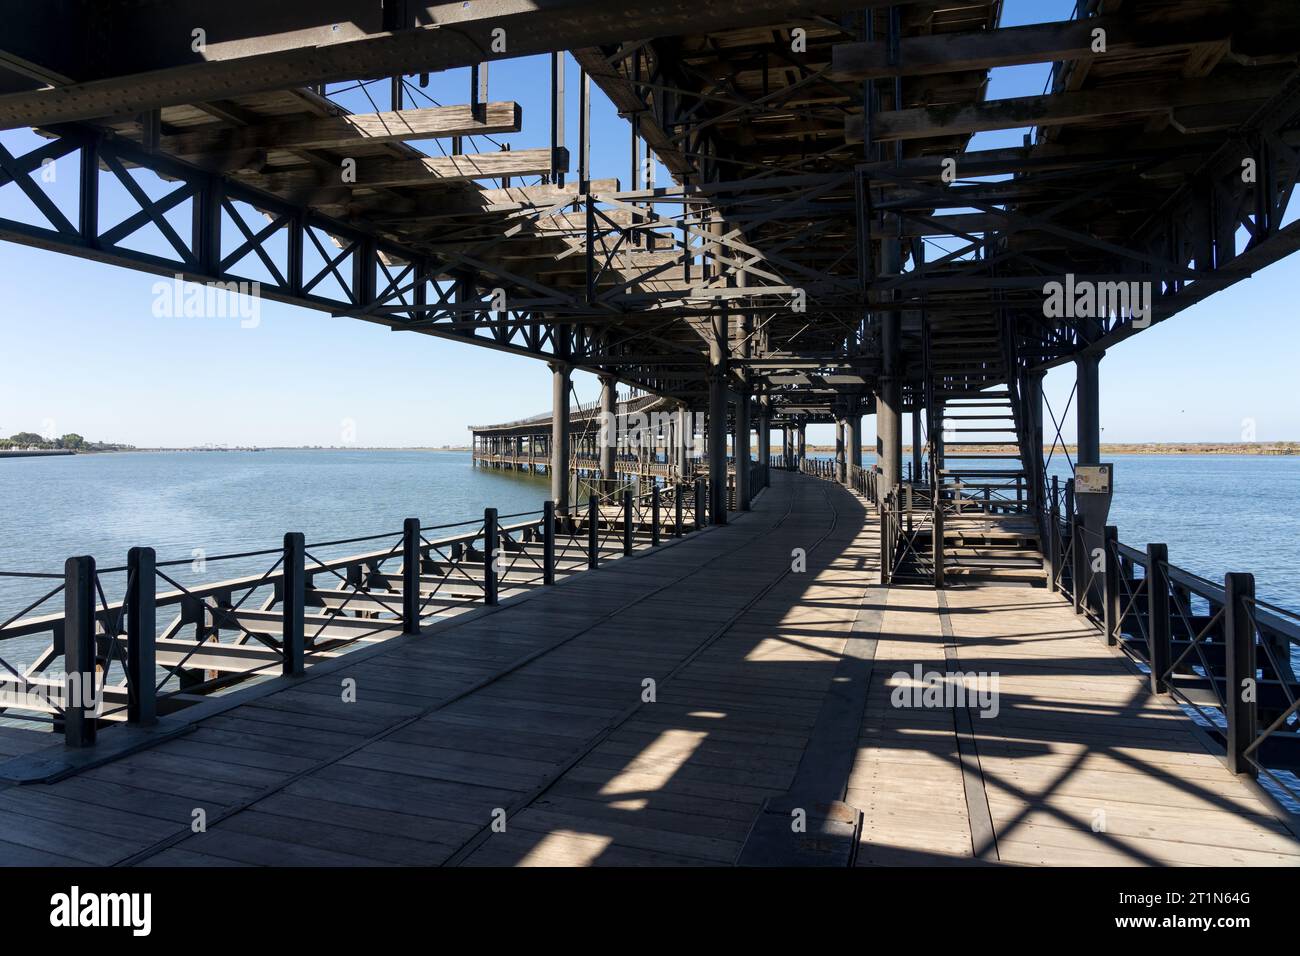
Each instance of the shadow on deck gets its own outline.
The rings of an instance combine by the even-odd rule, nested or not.
[[[495,609],[478,610],[418,637],[398,639],[248,695],[183,736],[58,782],[0,789],[0,861],[10,864],[273,865],[723,865],[738,862],[1112,864],[1300,864],[1300,844],[1258,789],[1229,773],[1175,706],[1152,696],[1062,600],[1041,590],[1009,587],[879,588],[876,529],[859,498],[833,483],[780,473],[749,515],[663,550],[642,552]],[[997,674],[996,715],[925,698],[926,672]],[[807,833],[790,826],[805,811]]]

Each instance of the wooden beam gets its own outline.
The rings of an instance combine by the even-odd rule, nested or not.
[[[280,172],[261,173],[240,178],[249,185],[274,192],[307,189],[322,189],[340,186],[353,189],[395,186],[410,186],[508,176],[538,175],[551,171],[552,157],[549,148],[404,160],[378,160],[357,163],[355,181],[344,181],[342,165],[337,174],[325,175],[314,169],[288,170]]]
[[[439,220],[484,214],[515,212],[577,200],[580,196],[577,185],[560,186],[549,184],[536,186],[514,186],[502,189],[465,190],[452,196],[440,196],[430,199],[419,197],[394,202],[358,204],[349,211],[355,215],[370,216],[375,222],[394,223],[412,220]],[[619,180],[611,178],[591,181],[591,192],[619,192]]]
[[[856,81],[894,76],[938,74],[1033,63],[1127,54],[1162,54],[1227,40],[1231,33],[1231,4],[1189,5],[1194,16],[1179,16],[1163,9],[1159,15],[1139,17],[1110,16],[972,32],[906,37],[900,41],[897,62],[891,65],[885,40],[840,44],[832,48],[831,79]],[[1105,53],[1094,53],[1094,30],[1105,32]]]
[[[237,128],[221,127],[205,128],[163,137],[160,144],[167,153],[188,157],[253,149],[343,149],[357,143],[382,143],[433,138],[514,132],[521,128],[521,108],[515,102],[493,102],[477,110],[468,105],[337,116],[280,123],[269,123]]]
[[[453,69],[483,62],[499,28],[510,37],[508,54],[488,54],[487,59],[524,56],[646,38],[708,32],[890,5],[894,0],[661,0],[565,0],[561,2],[513,2],[410,4],[412,21],[395,31],[386,28],[381,4],[314,0],[222,0],[175,0],[166,4],[130,4],[108,19],[80,9],[92,0],[79,0],[68,12],[60,5],[60,30],[43,29],[50,17],[9,18],[4,39],[6,53],[78,81],[68,86],[0,94],[0,129],[47,125],[287,88],[415,72]],[[202,24],[210,38],[202,58],[196,58],[188,43],[168,42],[167,37],[185,36],[195,24]],[[428,17],[414,23],[415,12],[427,9]],[[95,50],[95,58],[81,56],[82,50]]]
[[[873,140],[880,142],[954,136],[1002,129],[1075,124],[1123,114],[1160,113],[1182,108],[1266,98],[1279,90],[1291,71],[1268,68],[1201,80],[1154,83],[1139,87],[1009,98],[980,103],[911,108],[878,113],[873,119]],[[846,117],[846,138],[849,143],[863,142],[863,116],[859,113]]]

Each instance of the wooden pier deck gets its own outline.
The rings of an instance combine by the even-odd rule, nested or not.
[[[55,782],[0,788],[0,863],[11,865],[726,865],[738,862],[854,862],[858,864],[1300,864],[1300,843],[1254,786],[1229,772],[1174,704],[1150,695],[1136,675],[1059,596],[1028,587],[960,584],[945,590],[877,586],[876,522],[861,499],[834,483],[780,472],[752,510],[728,524],[467,613],[426,629],[190,709],[191,732]],[[896,693],[918,663],[923,670],[997,673],[1000,691],[996,716],[982,717],[976,707],[894,706]],[[796,838],[785,824],[790,806],[808,809],[808,834]],[[0,742],[3,754],[30,749],[30,735]],[[796,548],[806,553],[806,571],[791,569]],[[861,812],[860,822],[841,816],[844,804]],[[343,700],[347,680],[355,681],[356,701]]]

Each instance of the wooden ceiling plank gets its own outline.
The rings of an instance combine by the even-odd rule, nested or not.
[[[295,121],[196,130],[162,137],[160,144],[165,151],[178,156],[200,156],[269,148],[345,149],[356,143],[386,143],[435,138],[515,132],[521,129],[522,111],[518,104],[506,101],[489,103],[477,109],[469,105],[425,108],[365,114],[352,114]]]

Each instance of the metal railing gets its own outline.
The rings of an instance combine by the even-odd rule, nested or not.
[[[73,747],[94,745],[99,728],[123,721],[144,725],[230,687],[258,678],[302,674],[312,663],[337,657],[359,645],[419,633],[423,622],[471,607],[497,605],[501,591],[554,585],[557,574],[598,566],[603,554],[659,545],[664,537],[679,537],[707,523],[707,499],[702,482],[659,486],[640,496],[625,488],[558,512],[549,500],[541,509],[502,516],[489,507],[480,519],[429,526],[409,517],[399,531],[308,543],[300,532],[285,533],[281,547],[203,557],[159,562],[152,547],[130,548],[125,565],[100,569],[89,555],[68,558],[62,574],[5,571],[0,576],[44,582],[46,592],[0,624],[0,715],[53,724]],[[192,571],[262,561],[263,571],[190,586],[181,582],[178,569],[188,564]],[[332,558],[326,551],[361,544],[366,550]],[[24,646],[32,659],[19,663],[4,648]],[[170,621],[158,627],[159,611],[170,611]]]
[[[1166,544],[1152,543],[1142,550],[1120,543],[1116,527],[1107,525],[1100,534],[1086,527],[1074,512],[1073,481],[1045,483],[1043,524],[1046,535],[1045,567],[1048,587],[1068,597],[1076,613],[1093,623],[1107,644],[1121,649],[1146,673],[1152,693],[1171,696],[1224,746],[1228,766],[1235,772],[1265,779],[1298,800],[1300,793],[1300,684],[1296,674],[1300,653],[1300,615],[1257,599],[1253,574],[1230,572],[1218,583],[1171,564]]]
[[[799,461],[799,470],[804,474],[816,477],[831,479],[836,478],[837,463],[834,459],[806,457]]]

